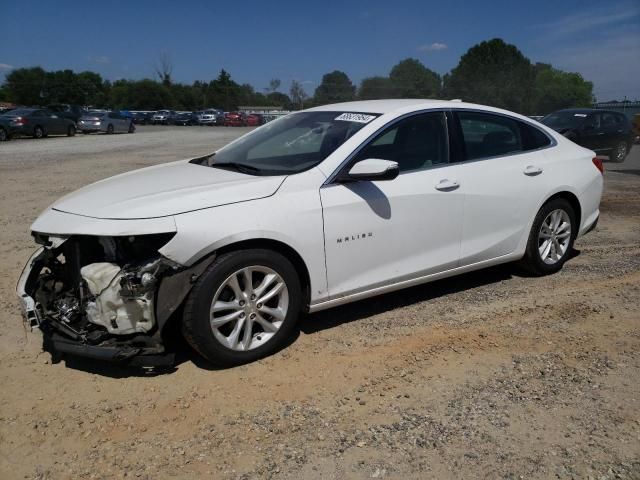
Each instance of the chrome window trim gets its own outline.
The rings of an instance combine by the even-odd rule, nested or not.
[[[443,167],[468,164],[474,162],[526,154],[545,150],[557,146],[557,140],[547,132],[535,125],[529,119],[525,120],[518,118],[499,112],[490,112],[485,110],[469,108],[457,108],[445,108],[427,109],[411,112],[403,115],[382,126],[361,143],[358,147],[351,152],[347,157],[328,177],[321,187],[329,185],[335,184],[334,180],[339,174],[360,151],[379,134],[383,131],[401,121],[412,116],[428,113],[444,112],[445,116],[445,127],[448,140],[448,162],[443,164],[434,165],[418,170],[414,170],[400,173],[400,175],[415,173]],[[550,140],[550,144],[536,149],[521,151],[488,157],[477,158],[456,162],[451,162],[451,150],[450,146],[451,138],[450,134],[449,117],[445,115],[448,112],[452,113],[463,112],[467,112],[480,113],[505,117],[511,120],[523,123],[541,132]]]

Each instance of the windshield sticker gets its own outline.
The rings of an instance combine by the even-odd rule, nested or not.
[[[357,113],[343,113],[334,119],[336,120],[362,123],[368,123],[377,117],[376,116]]]
[[[574,114],[575,117],[587,117],[587,114],[575,113],[577,114]]]

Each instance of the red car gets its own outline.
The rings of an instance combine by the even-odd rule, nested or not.
[[[248,126],[259,126],[264,124],[265,122],[264,117],[260,114],[249,114],[246,118],[244,123]]]
[[[245,118],[246,120],[245,114],[238,112],[230,112],[225,114],[225,119],[224,126],[245,126],[246,124]]]

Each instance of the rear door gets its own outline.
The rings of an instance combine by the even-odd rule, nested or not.
[[[584,147],[595,151],[602,150],[604,142],[605,133],[602,127],[602,120],[600,112],[595,112],[587,115],[585,120],[581,127],[580,134],[580,140],[579,144]]]
[[[514,252],[523,235],[529,234],[526,230],[539,201],[546,190],[549,160],[544,149],[552,144],[552,140],[543,132],[530,124],[508,116],[478,111],[454,111],[455,122],[452,129],[457,149],[456,159],[460,162],[458,174],[462,192],[465,196],[461,246],[461,267],[501,257]]]

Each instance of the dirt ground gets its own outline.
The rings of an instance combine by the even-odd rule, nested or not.
[[[547,478],[640,479],[640,146],[623,164],[609,165],[598,230],[576,242],[576,255],[559,274],[544,278],[528,278],[507,265],[398,292],[302,318],[297,337],[288,348],[268,359],[234,369],[213,370],[185,348],[175,371],[154,375],[82,361],[52,363],[49,355],[41,352],[41,334],[25,332],[14,293],[15,282],[34,245],[29,235],[29,224],[54,199],[89,182],[138,167],[203,154],[230,140],[245,129],[193,127],[143,127],[134,135],[14,140],[0,145],[0,479],[219,478],[223,479],[508,478]]]

